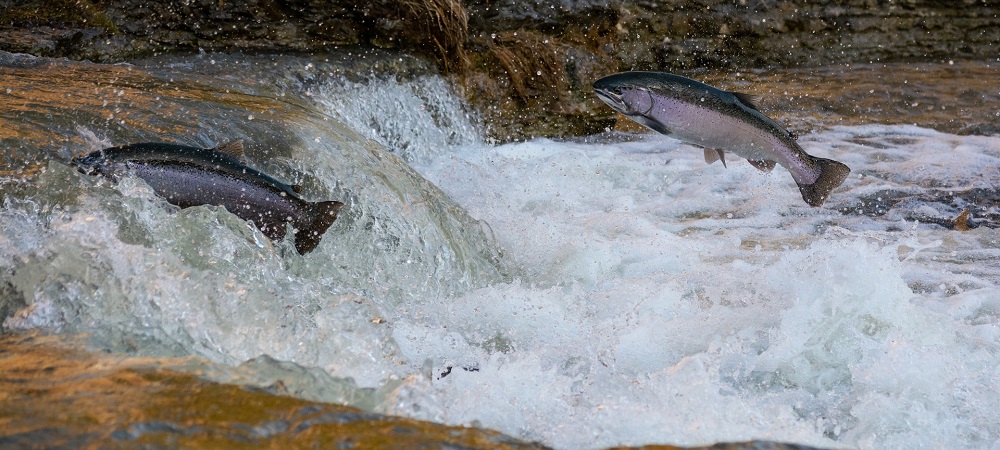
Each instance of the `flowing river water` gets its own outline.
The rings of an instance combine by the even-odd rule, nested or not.
[[[568,140],[538,139],[499,145],[484,137],[484,118],[467,112],[448,81],[403,56],[345,53],[319,57],[199,54],[108,66],[0,53],[0,227],[0,312],[3,316],[4,440],[39,446],[58,436],[67,445],[112,440],[120,445],[291,442],[296,438],[334,439],[323,426],[361,421],[392,440],[423,433],[410,419],[489,429],[561,449],[664,443],[690,445],[761,439],[827,447],[1000,446],[1000,135],[1000,63],[967,61],[691,75],[725,88],[757,94],[764,111],[796,133],[807,152],[849,164],[853,173],[822,208],[806,207],[786,170],[764,174],[742,161],[705,166],[700,150],[666,137],[622,128]],[[209,147],[243,138],[252,166],[302,187],[308,200],[341,200],[348,205],[314,252],[298,256],[290,242],[270,242],[253,226],[217,207],[174,208],[136,177],[113,183],[81,174],[67,164],[71,155],[125,143],[159,141]],[[285,412],[257,417],[236,408],[191,416],[209,402],[127,409],[148,399],[205,393],[208,380],[245,386],[215,394]],[[462,443],[487,446],[530,445],[484,431]],[[359,409],[341,413],[311,401],[349,405]],[[164,416],[167,407],[186,409],[186,415]]]

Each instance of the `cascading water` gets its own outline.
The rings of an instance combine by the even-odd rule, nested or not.
[[[439,77],[419,73],[409,78],[345,75],[344,64],[305,58],[207,55],[122,66],[80,64],[5,55],[8,110],[0,112],[5,146],[0,272],[5,328],[88,332],[95,346],[148,355],[196,355],[239,370],[216,376],[241,381],[269,378],[275,371],[300,380],[299,395],[452,424],[476,424],[565,449],[653,443],[689,444],[764,439],[834,447],[991,447],[1000,443],[1000,302],[996,195],[1000,137],[952,135],[914,126],[826,126],[799,139],[808,153],[844,161],[854,172],[822,209],[805,206],[788,174],[779,169],[765,175],[744,162],[705,166],[699,149],[659,136],[611,132],[574,141],[535,140],[498,146],[485,143],[479,127]],[[65,164],[68,154],[126,142],[164,140],[209,147],[233,138],[245,138],[253,165],[304,187],[307,198],[344,200],[349,206],[314,253],[299,257],[287,242],[271,243],[252,226],[216,207],[175,209],[135,178],[113,184],[84,176]],[[966,232],[954,218],[973,208]]]
[[[109,98],[100,102],[88,97],[80,103],[30,102],[32,82],[11,87],[12,103],[45,110],[53,125],[43,139],[69,141],[56,149],[40,147],[51,160],[33,173],[14,173],[6,185],[4,268],[11,289],[29,300],[30,306],[5,322],[8,329],[40,327],[98,335],[99,345],[120,349],[200,355],[232,365],[265,354],[379,386],[391,376],[403,376],[389,328],[371,321],[504,278],[496,246],[484,233],[484,228],[386,149],[364,138],[309,102],[295,99],[283,88],[269,87],[263,80],[288,74],[267,70],[267,60],[226,61],[203,58],[184,64],[164,64],[154,69],[47,62],[29,69],[38,79],[73,75],[74,88]],[[270,242],[255,228],[215,206],[180,210],[163,202],[139,179],[128,178],[116,184],[78,174],[61,156],[134,141],[169,141],[209,147],[237,137],[246,140],[250,159],[257,167],[305,187],[305,195],[313,199],[337,199],[349,204],[314,253],[298,258],[287,242]],[[231,72],[247,76],[248,64],[258,66],[259,83],[247,86],[237,79],[197,82],[192,75],[206,65],[216,70],[229,63]],[[280,60],[282,66],[305,67],[311,63],[293,58]],[[27,114],[13,111],[11,121]],[[229,81],[227,89],[210,85]],[[104,108],[111,112],[89,111],[85,108]]]

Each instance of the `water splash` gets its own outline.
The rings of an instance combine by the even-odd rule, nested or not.
[[[373,139],[392,151],[408,162],[427,161],[448,151],[455,146],[482,144],[485,140],[482,127],[476,119],[452,92],[452,87],[439,76],[423,76],[403,83],[395,79],[374,79],[363,82],[352,82],[345,79],[328,83],[321,89],[317,100],[332,116],[337,117],[369,139]]]
[[[200,84],[192,73],[198,68],[166,66],[153,73],[138,69],[65,62],[45,65],[25,79],[11,73],[5,80],[15,87],[42,75],[57,80],[72,72],[70,91],[91,83],[100,95],[80,103],[39,99],[32,114],[48,111],[54,122],[49,140],[65,139],[76,149],[142,139],[212,146],[218,138],[244,137],[252,164],[291,182],[304,181],[307,198],[339,199],[349,204],[315,252],[301,258],[286,242],[269,242],[256,228],[215,206],[178,209],[157,197],[140,179],[126,178],[117,183],[81,175],[63,161],[66,146],[39,148],[52,158],[43,168],[24,174],[22,181],[4,185],[4,238],[0,243],[0,263],[10,290],[28,306],[4,322],[7,329],[47,328],[58,332],[90,332],[95,345],[113,350],[165,355],[199,355],[234,366],[262,355],[321,369],[336,377],[357,379],[363,386],[380,386],[394,377],[405,377],[389,327],[385,321],[397,309],[435,301],[503,278],[502,267],[495,247],[478,224],[398,158],[373,141],[368,141],[312,103],[239,93],[235,88],[218,93],[211,83]],[[92,110],[103,94],[131,116],[146,115],[140,128],[118,122],[113,131],[89,121],[82,125],[73,109]],[[160,84],[174,84],[172,95],[156,89]],[[105,89],[108,78],[122,85]],[[160,130],[154,137],[146,134],[149,129]],[[172,79],[175,69],[186,75]]]

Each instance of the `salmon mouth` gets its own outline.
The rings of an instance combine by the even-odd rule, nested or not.
[[[628,114],[629,109],[624,102],[621,95],[607,89],[599,88],[595,87],[595,92],[601,100],[615,110],[624,114]]]
[[[100,167],[101,163],[104,158],[104,154],[98,151],[97,153],[85,154],[74,157],[71,160],[71,164],[75,166],[80,173],[87,175],[94,175],[100,173]]]

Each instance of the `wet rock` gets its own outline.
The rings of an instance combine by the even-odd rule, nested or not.
[[[591,82],[619,69],[614,50],[615,28],[618,21],[618,2],[600,2],[588,0],[475,1],[468,2],[470,29],[470,70],[463,80],[468,100],[490,118],[491,134],[503,141],[533,136],[573,136],[593,134],[611,127],[615,121],[614,113],[593,96]]]
[[[832,65],[902,61],[934,61],[995,55],[995,43],[1000,41],[1000,6],[997,2],[912,0],[881,5],[866,0],[818,1],[711,0],[603,2],[592,0],[375,0],[370,2],[289,0],[151,2],[131,0],[0,0],[0,50],[112,63],[165,52],[230,51],[324,53],[335,47],[372,47],[407,52],[433,61],[441,72],[454,75],[470,103],[487,118],[494,138],[509,140],[537,136],[561,137],[599,132],[614,126],[616,116],[591,93],[590,82],[619,70],[659,70],[689,74],[706,69],[736,71],[767,67],[828,67]],[[996,133],[999,126],[982,118],[963,126],[966,133]],[[990,102],[976,91],[959,98],[961,104]]]
[[[557,136],[588,134],[602,130],[614,122],[610,110],[600,108],[589,87],[590,82],[618,68],[613,52],[614,28],[618,18],[616,6],[590,0],[549,0],[490,2],[482,1],[434,0],[421,1],[378,0],[361,5],[344,0],[326,2],[257,0],[246,2],[222,2],[211,0],[174,2],[35,0],[16,2],[9,0],[0,4],[10,6],[0,16],[0,50],[111,63],[166,52],[220,51],[327,52],[333,47],[354,46],[394,49],[421,55],[436,63],[441,72],[457,74],[471,104],[490,117],[493,134],[504,141],[538,135]]]
[[[449,426],[368,412],[348,406],[314,402],[269,393],[264,390],[211,382],[177,370],[178,360],[142,358],[124,358],[85,351],[69,340],[37,334],[0,334],[0,361],[13,376],[0,381],[4,394],[0,403],[8,419],[0,433],[0,442],[13,447],[227,447],[238,446],[300,448],[312,447],[377,448],[388,446],[403,448],[431,447],[436,448],[543,449],[542,445],[516,439],[491,430]]]
[[[756,97],[758,106],[768,115],[796,134],[807,135],[816,129],[837,125],[857,125],[874,123],[895,124],[912,124],[954,134],[994,134],[1000,131],[996,106],[1000,100],[1000,93],[994,81],[997,62],[959,60],[952,63],[899,62],[895,63],[834,65],[815,67],[756,69],[746,71],[721,70],[709,71],[682,71],[720,88],[748,93]]]
[[[931,189],[920,192],[910,192],[899,190],[885,189],[859,198],[856,204],[846,206],[841,209],[841,213],[878,217],[889,215],[909,221],[932,224],[959,231],[964,231],[981,227],[1000,228],[1000,188],[975,188],[962,191],[954,191]]]
[[[576,0],[467,0],[471,27],[484,31],[517,29],[521,28],[554,31],[563,31],[586,23],[600,21],[602,16],[613,21],[617,19],[620,1]]]
[[[8,317],[12,315],[17,311],[27,306],[27,304],[22,293],[8,281],[0,282],[0,324]],[[7,278],[13,275],[13,271],[4,271],[3,276]]]
[[[455,448],[478,449],[547,449],[543,444],[524,441],[488,429],[447,425],[375,413],[348,406],[315,402],[269,392],[270,388],[219,383],[200,378],[186,371],[212,371],[212,367],[192,370],[196,361],[166,358],[124,357],[87,351],[79,340],[69,336],[47,336],[35,333],[8,333],[0,335],[0,362],[9,374],[0,380],[0,407],[6,414],[5,426],[0,431],[0,442],[12,447],[204,447],[217,448],[239,446],[291,448]],[[656,446],[628,448],[759,450],[808,450],[814,447],[763,441],[752,441],[693,447]]]
[[[975,58],[996,53],[992,49],[1000,36],[1000,6],[994,2],[948,2],[929,0],[918,0],[881,5],[868,1],[773,2],[760,0],[667,2],[650,0],[624,3],[619,28],[619,56],[624,67],[647,70],[686,69],[710,67],[740,68],[774,66],[811,66],[848,63]]]
[[[209,0],[178,2],[151,2],[128,0],[110,0],[102,2],[59,0],[32,0],[25,2],[7,0],[0,3],[0,50],[31,53],[41,56],[61,56],[105,62],[115,62],[160,52],[210,50],[299,51],[322,51],[337,46],[366,45],[404,49],[439,60],[457,58],[458,45],[433,33],[439,29],[455,35],[460,43],[464,41],[465,13],[461,3],[444,0],[428,0],[422,3],[397,0],[379,0],[359,6],[354,2],[337,0],[327,2],[256,0],[244,2],[228,2]],[[73,46],[61,45],[68,40]]]

